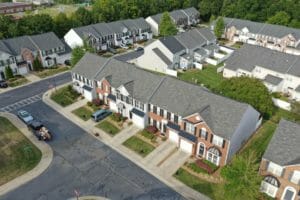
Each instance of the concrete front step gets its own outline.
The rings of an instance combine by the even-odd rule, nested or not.
[[[185,163],[190,156],[190,154],[180,150],[177,150],[174,154],[159,166],[159,173],[164,175],[171,176]]]
[[[156,166],[160,164],[159,163],[166,159],[168,159],[168,155],[169,157],[175,149],[176,151],[176,144],[168,141],[167,141],[165,142],[164,142],[160,145],[144,159],[143,162],[146,166],[153,167],[158,167]]]

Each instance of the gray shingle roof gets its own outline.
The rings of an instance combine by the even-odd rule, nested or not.
[[[11,55],[15,53],[12,53],[12,52],[2,40],[0,40],[0,51],[4,52]]]
[[[282,166],[300,164],[300,150],[299,146],[300,142],[300,124],[299,124],[282,119],[279,124],[266,150],[263,156],[263,158],[264,158]]]
[[[52,32],[50,32],[46,33],[37,35],[30,36],[30,37],[38,48],[42,50],[47,50],[59,47],[61,47],[65,46],[59,38]]]
[[[146,29],[150,29],[150,25],[148,24],[144,18],[136,18],[138,19],[133,19],[134,24],[135,22],[136,27],[137,27],[143,30]]]
[[[300,93],[300,85],[294,90]]]
[[[216,134],[229,140],[238,126],[245,112],[250,106],[246,104],[237,102],[227,98],[212,93],[206,89],[168,76],[161,76],[147,71],[127,63],[119,61],[113,58],[109,59],[87,53],[71,71],[84,75],[85,72],[88,77],[94,77],[96,81],[107,77],[112,87],[117,88],[125,84],[132,96],[136,99],[145,103],[149,102],[160,107],[183,117],[199,112],[202,117],[209,125],[214,132]]]
[[[160,13],[155,15],[149,16],[158,24],[160,24],[160,20],[162,16],[162,13]]]
[[[136,24],[134,20],[130,19],[125,19],[127,20],[123,20],[120,22],[124,24],[124,26],[125,26],[131,31],[133,31],[138,32],[138,28],[139,29]]]
[[[32,51],[36,51],[37,49],[37,48],[29,38],[29,36],[22,36],[20,37],[12,38],[4,40],[2,40],[4,43],[14,56],[20,55],[23,48],[26,48],[31,50]]]
[[[91,26],[97,31],[98,35],[99,34],[103,37],[108,36],[113,34],[113,32],[109,26],[105,23],[98,23]]]
[[[108,23],[107,22],[107,26],[114,32],[112,33],[116,33],[120,34],[124,32],[126,30],[127,32],[128,28],[120,21],[116,21]]]
[[[193,7],[188,8],[182,10],[189,16],[193,16],[200,15],[199,11]]]
[[[188,19],[185,13],[181,10],[175,10],[169,13],[172,19],[176,21],[180,20],[181,19]]]
[[[250,32],[257,34],[267,35],[279,38],[281,38],[289,34],[292,34],[298,41],[300,38],[300,29],[293,28],[277,25],[263,23],[246,20],[230,18],[224,18],[225,25],[227,28],[233,26],[240,30],[245,27],[247,27],[248,28]]]
[[[185,49],[185,48],[176,38],[172,36],[167,36],[169,37],[163,37],[159,39],[160,42],[164,44],[164,46],[170,50],[173,54],[177,53]]]
[[[132,60],[141,56],[144,54],[144,51],[140,50],[141,51],[134,51],[120,55],[113,57],[116,59],[120,61],[126,62]]]
[[[169,66],[170,65],[172,64],[171,60],[168,59],[160,50],[161,49],[155,48],[151,50],[165,63],[165,64]]]
[[[254,69],[255,66],[259,66],[281,73],[285,73],[300,77],[300,61],[299,56],[288,54],[281,52],[258,46],[250,45],[245,43],[241,48],[235,51],[225,62],[225,68],[233,70],[237,70],[238,68],[243,69],[250,72]]]
[[[201,29],[197,29],[197,30],[206,40],[211,41],[216,40],[216,38],[213,32],[208,28],[199,28]]]
[[[90,35],[90,34],[96,37],[100,38],[101,36],[101,34],[97,32],[93,26],[91,25],[87,25],[89,26],[85,26],[74,28],[72,29],[82,38],[84,38]]]
[[[203,45],[206,44],[207,40],[199,33],[197,29],[192,29],[192,30],[185,32],[179,34],[174,37],[184,46],[188,49],[194,49]]]
[[[275,86],[279,85],[283,80],[282,78],[278,77],[268,74],[264,79],[264,81],[271,84]]]

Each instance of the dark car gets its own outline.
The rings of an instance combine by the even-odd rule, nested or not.
[[[71,66],[71,61],[69,60],[65,60],[64,63],[65,65],[70,66]]]
[[[0,81],[0,88],[7,88],[8,86],[9,85],[5,82],[7,81],[2,81],[4,80]]]
[[[52,134],[41,122],[37,120],[33,120],[28,126],[28,127],[35,135],[39,140],[42,140],[47,141],[52,139]]]
[[[113,113],[109,110],[101,109],[103,110],[99,110],[92,114],[91,117],[95,122],[97,122],[105,118],[111,114]]]
[[[138,47],[134,50],[137,51],[144,51],[144,48],[140,47]]]

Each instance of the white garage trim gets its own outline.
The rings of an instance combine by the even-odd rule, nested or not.
[[[180,149],[181,149],[186,152],[192,154],[193,148],[193,143],[191,143],[181,138],[180,141]]]

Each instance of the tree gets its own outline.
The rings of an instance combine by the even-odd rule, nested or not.
[[[217,38],[221,38],[223,33],[224,33],[225,26],[223,17],[219,17],[217,20],[215,25],[214,32]]]
[[[164,36],[168,36],[177,34],[177,30],[178,31],[175,24],[173,22],[168,12],[164,12],[161,18],[161,21],[159,25],[159,31],[160,35]]]
[[[13,76],[13,72],[10,66],[6,66],[5,69],[5,75],[6,79],[10,79],[13,78],[14,74]]]
[[[218,89],[217,90],[223,95],[236,100],[247,103],[251,105],[260,112],[266,117],[270,117],[273,113],[274,111],[274,107],[271,94],[269,92],[265,85],[258,79],[243,76],[241,77],[236,77],[224,80],[220,85]]]
[[[260,195],[259,186],[261,182],[261,178],[258,173],[259,163],[254,152],[250,152],[246,155],[242,155],[235,157],[232,161],[232,163],[224,167],[221,171],[221,176],[226,179],[225,188],[225,193],[226,199],[258,199],[259,195]]]
[[[290,24],[290,17],[286,12],[282,11],[281,11],[279,12],[278,12],[273,16],[269,18],[268,17],[267,23],[274,24],[282,25],[287,26]]]
[[[32,15],[26,16],[20,19],[18,22],[19,35],[23,35],[27,34],[30,35],[35,34],[39,34],[47,32],[53,31],[54,22],[51,16],[47,14],[39,14],[35,15]]]
[[[68,18],[65,13],[59,13],[54,19],[54,31],[58,36],[59,37],[63,37],[71,28],[76,27],[80,25],[80,22],[75,20],[74,18]]]
[[[37,57],[36,57],[33,62],[33,70],[35,71],[39,71],[43,69],[42,63],[41,62],[39,58]]]
[[[72,50],[71,61],[71,65],[74,67],[80,59],[84,56],[85,52],[85,51],[83,47],[76,47]]]
[[[210,19],[211,15],[216,15],[216,16],[220,15],[220,11],[222,7],[223,1],[224,0],[203,0],[199,2],[200,13],[201,17],[206,21],[208,21]]]
[[[79,24],[83,26],[85,25],[88,25],[93,23],[93,16],[91,12],[92,11],[90,11],[83,7],[79,7],[74,14],[73,19],[81,23]]]

